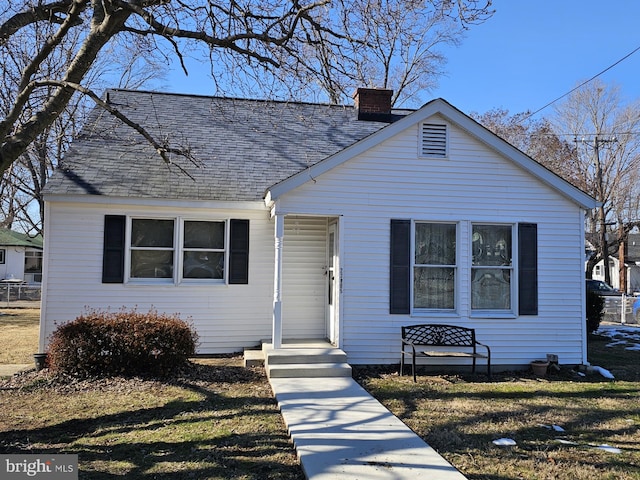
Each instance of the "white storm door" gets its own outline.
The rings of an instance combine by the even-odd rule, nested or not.
[[[328,226],[327,245],[327,336],[331,343],[337,344],[338,338],[338,313],[339,291],[339,263],[338,250],[337,227],[337,223],[333,223]]]

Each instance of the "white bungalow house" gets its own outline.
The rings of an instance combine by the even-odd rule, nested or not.
[[[351,364],[388,364],[400,362],[400,326],[424,323],[452,324],[475,328],[479,340],[491,346],[494,367],[517,368],[552,352],[564,364],[586,363],[584,264],[584,215],[596,202],[440,98],[414,111],[391,111],[389,90],[359,89],[353,106],[234,99],[120,90],[108,91],[106,101],[170,146],[188,148],[191,159],[172,153],[171,163],[163,164],[155,150],[139,134],[101,110],[96,110],[46,189],[46,230],[41,335],[42,352],[56,325],[74,318],[87,307],[117,309],[124,306],[175,313],[191,320],[200,335],[200,354],[237,352],[266,340],[278,348],[288,339],[326,339],[345,351]]]
[[[42,265],[43,247],[42,236],[32,237],[25,234],[4,228],[0,228],[0,282],[15,283],[39,284],[42,279]]]

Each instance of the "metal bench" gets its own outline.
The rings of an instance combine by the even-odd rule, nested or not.
[[[405,355],[412,355],[412,370],[414,382],[416,381],[416,353],[431,358],[451,357],[472,359],[472,372],[475,373],[477,358],[487,359],[487,375],[491,379],[491,359],[490,348],[476,340],[474,329],[452,325],[432,324],[402,326],[402,350],[400,370],[400,375],[404,375]],[[445,347],[434,351],[422,350],[423,347]],[[486,348],[486,354],[478,353],[476,346],[480,346]],[[450,347],[457,348],[451,351]],[[411,348],[405,351],[405,347]]]

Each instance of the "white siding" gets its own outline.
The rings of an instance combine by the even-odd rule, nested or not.
[[[324,338],[326,334],[325,310],[327,294],[326,289],[326,249],[327,219],[322,217],[310,217],[288,216],[285,219],[285,230],[283,248],[283,334],[284,339],[308,338]]]
[[[352,363],[398,363],[400,347],[400,325],[431,322],[452,323],[476,328],[479,341],[491,345],[494,365],[522,365],[553,352],[566,364],[584,362],[583,213],[578,206],[452,124],[448,124],[448,158],[427,158],[419,156],[419,128],[418,124],[276,199],[276,213],[286,212],[283,251],[283,338],[324,337],[326,333],[326,240],[328,220],[340,216],[341,276],[340,320],[341,344]],[[123,306],[177,313],[193,322],[201,337],[200,353],[232,352],[271,337],[274,265],[274,225],[265,210],[178,204],[164,206],[125,204],[119,199],[119,204],[81,204],[51,201],[47,205],[42,339],[47,339],[57,324],[71,320],[88,308],[117,309]],[[461,239],[467,239],[472,222],[537,223],[538,232],[539,315],[510,318],[470,317],[469,272],[461,269],[458,279],[458,300],[456,314],[447,316],[389,315],[389,227],[392,218],[457,222]],[[156,285],[101,284],[104,214],[152,216],[179,216],[216,220],[241,217],[250,220],[250,260],[249,285]],[[468,264],[469,246],[463,242],[458,249],[460,265]]]
[[[0,247],[0,249],[5,249],[5,263],[0,265],[0,279],[7,279],[11,278],[20,279],[24,279],[25,255],[25,247],[7,246]]]
[[[43,310],[42,341],[51,334],[56,325],[73,319],[88,308],[117,310],[124,306],[144,311],[154,307],[158,312],[179,313],[180,317],[193,323],[200,336],[199,353],[224,353],[238,351],[243,347],[257,345],[261,339],[271,338],[274,262],[273,224],[264,210],[217,210],[209,208],[187,208],[89,205],[49,202],[46,231],[45,259],[46,283],[43,293]],[[250,220],[250,264],[248,285],[161,285],[101,284],[104,218],[104,214],[151,216],[182,216],[201,219],[220,220],[239,218]]]
[[[276,206],[277,210],[307,214],[343,214],[342,251],[343,280],[342,317],[343,347],[352,363],[394,363],[399,361],[401,325],[435,322],[452,323],[476,328],[479,340],[490,345],[495,364],[523,365],[548,353],[558,354],[562,363],[583,363],[583,287],[582,213],[579,207],[493,151],[454,125],[449,125],[449,157],[444,159],[418,157],[419,130],[416,126],[280,197]],[[538,249],[539,315],[510,318],[471,318],[469,307],[469,276],[461,271],[458,288],[460,301],[455,315],[445,317],[389,315],[389,225],[392,218],[458,222],[463,239],[472,222],[538,223]],[[462,257],[470,255],[468,245],[460,245],[459,253]]]

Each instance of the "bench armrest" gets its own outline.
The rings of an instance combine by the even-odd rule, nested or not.
[[[488,355],[490,355],[490,347],[487,345],[477,341],[475,341],[476,345],[482,346],[482,347],[486,348]]]

